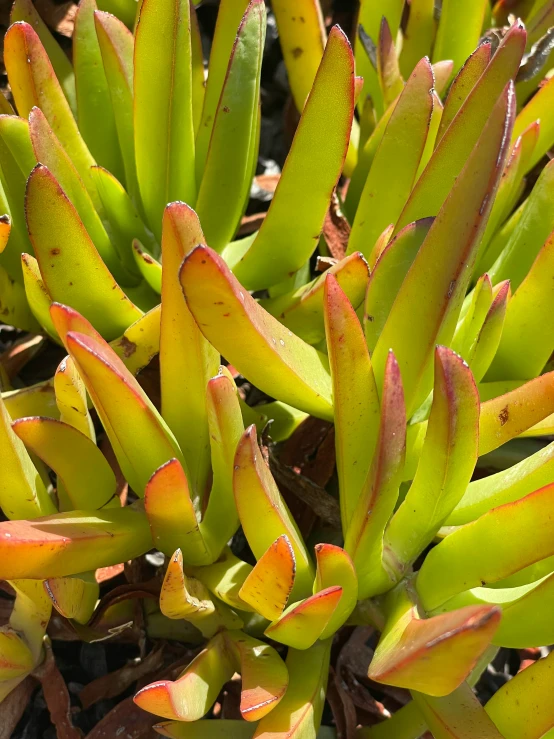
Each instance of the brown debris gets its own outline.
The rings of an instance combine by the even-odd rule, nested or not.
[[[36,682],[31,676],[27,676],[15,689],[10,692],[2,702],[1,708],[0,739],[10,739],[30,700],[32,694],[37,686]]]
[[[81,739],[83,735],[81,731],[74,726],[72,722],[70,696],[65,682],[57,666],[49,643],[45,641],[45,659],[32,673],[41,683],[45,701],[49,711],[51,720],[55,727],[58,739]]]
[[[329,208],[323,226],[323,234],[332,257],[338,260],[342,260],[345,256],[351,229],[350,225],[340,209],[340,205],[336,190],[332,196]]]

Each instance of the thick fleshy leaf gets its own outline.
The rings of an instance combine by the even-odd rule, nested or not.
[[[489,739],[501,739],[502,735],[497,730],[473,691],[467,683],[463,683],[460,687],[449,695],[437,698],[418,693],[414,691],[412,695],[435,739]]]
[[[227,546],[217,561],[210,565],[190,568],[191,573],[205,584],[208,589],[222,601],[233,608],[243,611],[250,611],[254,610],[239,595],[241,587],[253,569],[251,565],[236,557]]]
[[[496,295],[492,303],[477,337],[469,347],[467,358],[476,382],[480,382],[487,372],[494,358],[500,344],[505,322],[507,307],[511,299],[510,281],[505,281],[498,286]]]
[[[393,349],[401,369],[405,392],[408,417],[425,398],[431,388],[432,358],[435,344],[450,342],[467,288],[480,236],[484,228],[502,170],[508,146],[507,138],[511,129],[514,102],[511,84],[506,89],[496,105],[480,138],[433,223],[401,287],[375,348],[372,358],[378,385],[382,377],[389,348]],[[424,292],[426,300],[420,300]],[[446,242],[450,248],[445,251]]]
[[[334,188],[342,170],[347,150],[354,108],[354,61],[348,39],[336,26],[331,32],[322,61],[311,92],[306,104],[269,211],[260,230],[253,240],[246,241],[246,252],[242,242],[238,242],[225,251],[225,255],[241,283],[249,289],[265,288],[278,283],[303,266],[316,247]],[[304,206],[299,210],[294,205],[301,201]],[[283,243],[288,243],[285,252],[279,245]]]
[[[208,151],[215,118],[235,41],[238,27],[249,4],[249,0],[223,0],[219,4],[216,23],[210,51],[208,80],[207,78],[202,114],[196,140],[196,183],[200,186],[205,163]]]
[[[125,284],[136,284],[137,278],[133,281],[129,281],[132,277],[122,266],[117,253],[112,244],[99,215],[76,169],[49,125],[48,121],[40,109],[35,107],[29,115],[29,131],[34,151],[37,161],[46,167],[74,207],[85,229],[105,264],[116,279],[123,280]],[[37,253],[40,258],[40,249]]]
[[[10,519],[29,518],[34,518],[54,513],[55,507],[46,490],[45,486],[24,445],[12,429],[12,420],[2,399],[0,399],[0,445],[2,449],[2,468],[0,476],[0,506],[5,516]]]
[[[501,609],[493,606],[471,606],[427,619],[417,618],[415,606],[402,589],[389,595],[388,615],[387,622],[369,667],[368,677],[373,680],[387,684],[420,691],[431,696],[446,696],[461,685],[475,665],[479,657],[489,644],[501,618]]]
[[[30,649],[33,656],[34,665],[38,665],[43,658],[44,638],[52,610],[52,602],[45,592],[42,580],[24,580],[14,579],[10,583],[16,594],[15,602],[9,620],[10,627],[23,636],[27,645]]]
[[[187,564],[198,565],[211,563],[207,548],[200,530],[192,501],[188,482],[182,466],[177,459],[171,459],[156,470],[146,484],[144,503],[155,546],[169,556],[178,549],[182,550]]]
[[[75,166],[93,199],[94,187],[89,171],[95,162],[80,134],[79,129],[44,48],[38,36],[30,25],[24,22],[17,22],[11,26],[5,38],[4,57],[11,88],[19,114],[24,117],[28,116],[32,108],[36,106],[42,110],[54,132]]]
[[[279,618],[270,625],[264,632],[266,636],[296,649],[304,650],[309,648],[322,636],[339,605],[343,592],[341,586],[332,586],[318,592],[306,599],[290,605]]]
[[[55,418],[59,418],[59,413],[56,404],[56,398],[52,380],[48,380],[40,383],[19,389],[2,393],[2,400],[6,409],[12,420],[12,421],[26,416],[39,414]]]
[[[554,372],[549,372],[518,387],[481,404],[479,432],[479,456],[486,454],[531,428],[554,412]]]
[[[514,293],[529,272],[541,248],[554,229],[554,207],[552,194],[554,190],[554,162],[549,162],[542,171],[535,185],[531,194],[522,207],[521,215],[506,245],[496,261],[488,272],[494,285],[504,279],[510,279]]]
[[[207,247],[198,246],[186,257],[181,270],[181,282],[188,307],[205,337],[243,374],[259,388],[287,403],[318,417],[332,419],[331,380],[326,367],[326,358],[301,340],[260,307],[230,272],[223,259]],[[211,284],[209,295],[204,288],[205,284]]]
[[[493,644],[510,648],[519,648],[538,647],[551,642],[554,637],[554,626],[551,615],[554,598],[554,575],[549,575],[535,582],[518,587],[504,588],[486,588],[478,587],[455,596],[440,607],[439,612],[447,611],[473,604],[498,606],[502,609],[502,617],[500,625],[493,638]]]
[[[433,61],[438,61],[444,59],[453,59],[455,72],[460,68],[468,56],[478,44],[484,22],[487,5],[487,0],[471,0],[461,5],[455,0],[444,0],[441,10],[441,14],[436,37],[433,54]]]
[[[32,0],[15,0],[10,13],[10,22],[15,23],[19,21],[23,21],[31,25],[39,37],[46,51],[55,73],[72,110],[76,112],[77,107],[75,85],[75,77],[72,65],[66,53],[60,46],[35,8]]]
[[[325,282],[324,310],[327,344],[333,387],[333,395],[336,456],[343,530],[347,529],[368,474],[378,434],[379,418],[379,398],[370,358],[363,331],[354,309],[333,275],[328,275]]]
[[[412,0],[406,29],[403,35],[403,42],[399,60],[401,70],[405,78],[410,75],[418,62],[424,57],[430,55],[435,33],[434,9],[433,0]]]
[[[172,434],[159,414],[138,383],[108,345],[79,332],[69,332],[64,339],[66,346],[76,365],[105,428],[126,478],[138,496],[142,496],[147,482],[155,470],[175,456],[182,463],[182,455]],[[52,307],[53,320],[59,325],[59,313],[63,310]]]
[[[495,107],[506,86],[516,75],[524,49],[526,34],[522,24],[516,23],[510,29],[499,46],[491,61],[446,130],[439,142],[425,170],[417,182],[397,224],[396,230],[419,218],[436,215],[459,177],[483,132],[484,127],[491,118],[496,116]],[[511,127],[501,148],[507,148],[511,132]],[[504,162],[500,162],[502,170]]]
[[[94,15],[94,23],[109,95],[110,94],[115,126],[127,189],[137,203],[140,197],[138,187],[135,160],[133,112],[133,57],[134,45],[133,36],[122,22],[112,14],[96,11]]]
[[[549,483],[554,479],[554,442],[539,451],[527,457],[520,462],[505,470],[471,482],[468,486],[463,496],[448,518],[445,525],[450,526],[455,526],[467,523],[476,519],[493,508],[516,501]]]
[[[123,165],[108,82],[103,68],[102,59],[94,22],[94,14],[97,9],[95,0],[85,0],[79,4],[76,15],[73,35],[72,56],[75,73],[75,80],[77,103],[77,117],[81,134],[91,153],[99,164],[107,169],[120,179],[123,175]]]
[[[237,229],[249,195],[252,175],[251,152],[257,148],[259,99],[261,67],[266,27],[265,6],[262,0],[252,0],[249,5],[241,22],[231,56],[215,117],[203,174],[199,188],[196,209],[206,235],[206,243],[219,252],[231,241]]]
[[[545,83],[540,86],[537,92],[525,106],[519,114],[516,119],[512,136],[513,140],[523,133],[528,126],[540,119],[540,124],[538,140],[532,154],[525,165],[525,171],[530,170],[541,159],[554,143],[554,128],[550,117],[547,112],[551,107],[554,101],[554,83],[549,78]]]
[[[16,420],[12,427],[17,435],[27,447],[48,465],[58,475],[58,486],[62,481],[64,489],[72,504],[72,510],[93,510],[121,505],[116,494],[116,481],[115,476],[107,460],[93,441],[74,427],[55,419],[37,416]]]
[[[314,736],[320,723],[324,704],[328,674],[331,639],[317,643],[308,650],[289,649],[286,662],[289,675],[289,685],[285,696],[278,706],[260,721],[254,735],[255,739],[307,739]]]
[[[54,378],[55,399],[59,412],[59,417],[61,421],[72,426],[90,439],[96,441],[96,436],[93,423],[87,405],[86,389],[72,359],[68,355],[62,361],[56,370]],[[28,415],[36,415],[29,413]]]
[[[158,305],[140,318],[127,329],[121,337],[111,342],[111,347],[127,368],[133,375],[137,375],[139,371],[149,364],[155,355],[159,353],[160,337],[160,323],[161,305]]]
[[[44,587],[54,606],[59,613],[66,618],[74,620],[81,624],[86,624],[92,616],[99,597],[99,586],[92,572],[85,575],[78,575],[71,577],[62,577],[45,580]]]
[[[132,323],[140,317],[141,312],[125,295],[109,271],[86,231],[75,209],[48,168],[37,164],[28,181],[26,199],[27,224],[44,282],[52,299],[68,302],[96,324],[103,335],[113,338],[119,335]]]
[[[211,719],[206,719],[191,723],[187,722],[164,722],[154,725],[156,732],[162,736],[172,739],[206,739],[207,735],[211,739],[252,739],[256,726],[243,720],[220,719],[215,721]]]
[[[488,380],[511,379],[531,379],[541,373],[554,348],[554,335],[549,332],[549,324],[544,322],[544,317],[550,314],[554,306],[554,292],[552,288],[552,276],[554,272],[554,231],[542,247],[529,272],[515,292],[508,305],[500,343],[491,367],[487,375]]]
[[[223,603],[215,603],[207,589],[199,580],[187,576],[183,570],[183,557],[179,548],[170,559],[160,593],[160,611],[170,619],[183,619],[195,625],[205,637],[211,637],[223,628],[238,629],[243,626],[242,620]]]
[[[295,580],[291,595],[297,598],[307,595],[311,590],[314,574],[313,566],[297,526],[280,494],[267,465],[257,444],[255,427],[251,426],[244,433],[238,445],[234,462],[234,485],[235,501],[244,533],[256,558],[260,560],[270,545],[285,533],[293,549],[296,565]],[[260,527],[260,520],[265,523]]]
[[[225,634],[226,643],[234,654],[242,680],[240,710],[241,714],[246,721],[251,722],[260,720],[277,706],[284,696],[289,681],[287,668],[274,648],[240,631],[230,631]]]
[[[327,275],[331,274],[335,276],[339,285],[356,310],[363,301],[369,277],[367,263],[361,253],[357,252],[344,258],[329,268],[326,272],[309,283],[289,293],[273,298],[264,298],[259,300],[259,304],[288,328],[305,341],[311,344],[317,344],[325,338],[324,317],[324,288]]]
[[[133,255],[135,259],[136,265],[145,282],[160,296],[162,287],[162,270],[161,263],[156,260],[143,249],[139,241],[136,238],[133,242]]]
[[[409,225],[402,229],[392,241],[386,245],[380,254],[371,273],[365,298],[364,317],[364,330],[367,344],[370,351],[374,350],[400,288],[433,222],[433,218],[426,218]]]
[[[548,736],[554,726],[554,707],[550,698],[554,684],[554,657],[551,653],[548,657],[539,660],[520,672],[511,680],[503,685],[488,702],[485,709],[498,728],[505,739],[540,739]]]
[[[15,281],[13,277],[0,265],[0,295],[2,296],[0,300],[0,312],[6,324],[14,326],[23,330],[33,333],[39,333],[41,326],[30,306],[30,302],[23,284]]]
[[[357,602],[358,590],[357,575],[351,558],[345,550],[332,544],[317,544],[315,550],[317,563],[316,578],[314,582],[314,594],[334,586],[340,586],[342,590],[342,596],[332,616],[319,638],[324,639],[331,637],[345,622],[352,612]]]
[[[392,103],[402,91],[404,86],[404,81],[401,75],[393,38],[386,17],[382,17],[380,27],[378,41],[376,49],[377,72],[385,106],[386,107]]]
[[[237,388],[227,369],[221,366],[219,375],[209,380],[206,395],[206,406],[210,436],[212,483],[207,506],[200,527],[207,547],[213,560],[217,559],[227,543],[236,532],[239,526],[239,520],[234,500],[233,485],[233,473],[235,451],[244,431],[244,426]]]
[[[203,717],[214,703],[224,683],[231,679],[235,671],[234,661],[228,651],[225,639],[221,633],[210,641],[205,649],[191,662],[178,679],[174,681],[166,680],[152,683],[141,689],[134,697],[134,702],[142,709],[165,718],[182,721],[195,721]]]
[[[436,608],[454,595],[471,588],[496,582],[530,565],[554,554],[554,523],[548,515],[554,496],[554,485],[549,485],[515,502],[505,504],[488,512],[475,521],[467,524],[456,530],[429,552],[418,574],[416,586],[423,605],[427,610]],[[486,545],[487,557],[482,557],[482,549]],[[518,541],[518,547],[514,548],[513,541]]]
[[[381,416],[378,441],[370,472],[345,537],[345,549],[352,558],[358,575],[360,599],[389,590],[395,581],[385,568],[383,562],[383,534],[397,501],[404,463],[406,440],[406,417],[402,384],[399,367],[391,351],[386,367],[381,400]]]
[[[138,557],[153,547],[147,520],[144,513],[131,507],[105,509],[101,512],[95,511],[78,511],[56,514],[27,521],[11,521],[0,523],[0,579],[40,579],[70,575],[116,564]]]
[[[160,345],[160,357],[161,401],[163,417],[175,435],[185,458],[193,500],[200,500],[205,496],[210,466],[210,447],[206,399],[206,388],[209,379],[217,374],[220,359],[218,353],[203,336],[197,324],[192,306],[185,301],[179,280],[179,266],[191,249],[204,241],[202,230],[197,215],[185,204],[176,202],[169,205],[164,212],[162,234],[162,257],[164,267],[162,277],[162,303]],[[215,299],[211,290],[209,295],[203,290],[204,298]]]
[[[192,102],[191,20],[189,0],[142,0],[135,36],[134,71],[134,132],[136,167],[141,196],[150,228],[160,237],[163,211],[167,203],[180,200],[194,205],[196,193],[194,157],[195,153]],[[162,37],[166,43],[159,44]]]
[[[433,86],[433,75],[429,61],[423,58],[414,70],[397,102],[374,159],[359,202],[348,245],[349,252],[358,250],[368,257],[381,231],[390,223],[396,224],[412,188],[426,140],[433,106],[432,90]],[[410,125],[406,127],[405,120],[410,120]]]
[[[467,359],[469,352],[469,348],[474,342],[484,322],[493,300],[493,289],[491,281],[488,275],[484,274],[478,279],[474,288],[467,299],[470,303],[466,313],[458,322],[454,336],[451,343],[451,348],[462,356]]]
[[[239,592],[240,598],[249,604],[253,609],[264,617],[271,621],[278,619],[284,611],[294,583],[296,565],[293,549],[287,536],[283,534],[275,540],[260,558],[242,585]]]
[[[0,629],[0,681],[9,680],[24,675],[32,670],[34,663],[33,657],[29,648],[18,634],[8,626],[2,626]]]
[[[478,440],[480,403],[477,389],[470,369],[460,356],[445,347],[436,347],[435,358],[433,402],[425,439],[415,477],[404,500],[394,515],[385,534],[385,548],[389,549],[401,570],[407,568],[433,539],[436,533],[459,501],[471,479],[478,456]]]

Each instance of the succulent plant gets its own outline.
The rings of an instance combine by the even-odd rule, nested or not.
[[[202,50],[193,5],[187,0],[142,0],[135,24],[132,1],[108,6],[120,19],[83,0],[77,12],[71,65],[28,0],[15,0],[4,55],[17,115],[1,100],[0,130],[0,301],[6,323],[46,334],[68,352],[51,381],[3,392],[0,404],[0,509],[0,575],[16,593],[9,625],[0,628],[0,700],[41,664],[50,612],[55,608],[85,642],[121,627],[129,612],[98,608],[100,570],[159,550],[165,557],[158,604],[143,607],[148,636],[189,639],[203,648],[175,679],[159,679],[136,692],[135,704],[160,718],[155,730],[162,736],[315,739],[323,713],[333,638],[345,626],[370,624],[380,635],[367,675],[373,682],[410,690],[413,700],[380,725],[358,727],[360,737],[471,738],[541,739],[554,729],[552,657],[541,660],[498,691],[484,708],[471,689],[499,647],[537,647],[554,643],[554,445],[529,446],[526,437],[549,437],[554,431],[554,332],[547,321],[554,307],[554,168],[544,158],[554,141],[552,76],[539,86],[550,67],[552,2],[460,3],[444,0],[438,23],[429,0],[405,2],[361,2],[355,51],[336,25],[326,37],[318,2],[273,0],[293,97],[302,114],[271,205],[257,233],[237,237],[256,166],[260,126],[260,83],[266,12],[262,0],[221,0],[205,86]],[[336,479],[313,506],[336,505],[340,527],[304,537],[268,462],[278,445],[310,422],[310,416],[335,425]],[[238,672],[241,676],[240,720],[207,717],[223,687]],[[159,354],[160,405],[140,385],[136,375]],[[107,437],[130,492],[122,498],[112,467],[95,434]],[[241,377],[264,394],[264,402],[251,408],[236,381]],[[238,557],[231,543],[240,526],[252,559]]]

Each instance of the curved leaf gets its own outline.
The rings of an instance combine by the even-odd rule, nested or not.
[[[358,593],[358,584],[356,572],[351,558],[345,550],[332,544],[318,544],[315,548],[317,567],[313,590],[315,594],[334,586],[340,586],[342,590],[341,599],[320,637],[324,640],[332,636],[347,620],[356,605]]]
[[[260,558],[242,585],[239,592],[240,598],[250,605],[254,610],[265,618],[271,621],[278,619],[284,611],[294,584],[296,565],[294,551],[286,534],[282,534],[274,541]]]

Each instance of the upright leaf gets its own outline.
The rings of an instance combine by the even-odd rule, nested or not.
[[[487,5],[486,0],[470,0],[462,5],[453,0],[444,0],[441,9],[441,14],[436,37],[433,54],[433,61],[438,61],[444,59],[452,59],[454,63],[454,71],[458,70],[478,43],[484,22]]]
[[[189,0],[142,0],[135,37],[134,70],[134,136],[137,174],[142,200],[150,228],[160,237],[163,211],[167,203],[181,199],[193,207],[196,196],[194,164],[195,149],[192,104],[191,21]]]

